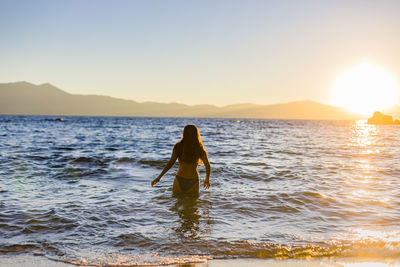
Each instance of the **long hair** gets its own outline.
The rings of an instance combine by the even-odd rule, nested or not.
[[[177,150],[179,160],[189,163],[195,163],[199,162],[200,164],[204,162],[202,162],[201,158],[204,153],[207,153],[203,145],[198,128],[194,125],[186,125],[183,131],[182,138],[175,146]]]

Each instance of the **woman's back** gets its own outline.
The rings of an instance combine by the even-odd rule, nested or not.
[[[198,162],[186,162],[179,160],[179,168],[177,172],[177,175],[181,177],[188,178],[199,178],[198,171],[197,172]]]
[[[206,151],[202,143],[198,128],[194,125],[188,125],[184,127],[182,138],[179,142],[175,144],[171,157],[169,161],[161,173],[152,183],[153,187],[161,178],[173,165],[176,161],[177,158],[179,162],[179,168],[174,181],[173,190],[174,193],[182,193],[180,192],[194,193],[198,194],[200,189],[199,186],[199,176],[197,169],[199,163],[204,163],[206,168],[206,177],[204,181],[204,187],[209,189],[209,178],[211,170]]]

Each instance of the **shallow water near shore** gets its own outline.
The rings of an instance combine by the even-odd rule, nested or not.
[[[0,254],[11,255],[16,252],[39,255],[75,264],[111,265],[205,263],[211,259],[322,259],[327,257],[390,258],[396,260],[400,257],[400,158],[400,126],[377,126],[351,121],[252,120],[161,118],[85,117],[66,117],[64,122],[56,121],[56,117],[38,116],[0,116],[0,236]],[[174,144],[179,140],[183,127],[190,123],[196,124],[199,128],[212,165],[211,189],[202,191],[199,198],[183,197],[171,197],[175,166],[153,189],[149,184],[160,172],[168,159]],[[199,166],[200,176],[204,178],[204,166]]]
[[[205,263],[172,264],[167,266],[176,267],[241,267],[245,266],[260,267],[268,266],[269,267],[396,267],[400,266],[400,261],[393,259],[372,259],[350,258],[332,258],[328,259],[324,258],[308,260],[290,259],[285,260],[267,259],[253,259],[246,258],[242,259],[229,259],[211,260]],[[0,254],[0,266],[10,266],[29,267],[33,266],[38,267],[72,267],[74,265],[58,261],[51,260],[41,256],[19,255],[9,256],[11,255],[1,256]],[[166,266],[164,265],[151,265],[154,266]],[[124,265],[128,267],[133,265]]]

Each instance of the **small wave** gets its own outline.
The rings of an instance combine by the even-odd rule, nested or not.
[[[117,151],[118,149],[119,148],[111,147],[108,147],[104,148],[105,150],[110,151]]]
[[[0,245],[0,253],[5,253],[3,254],[12,253],[21,253],[25,252],[42,251],[46,251],[55,250],[55,248],[51,246],[47,245],[31,244],[12,244],[10,245]]]
[[[400,257],[400,242],[368,241],[363,240],[355,241],[335,241],[318,244],[296,245],[287,245],[268,243],[254,243],[247,240],[242,241],[220,246],[217,250],[215,257],[225,258],[240,257],[263,258],[288,259],[305,259],[329,257],[369,257],[373,258],[390,257]]]
[[[58,146],[54,147],[54,149],[58,150],[62,150],[71,151],[75,149],[73,147],[65,146]]]
[[[165,161],[157,160],[140,160],[139,163],[143,165],[148,165],[153,167],[157,166],[161,166],[165,165],[166,162]]]
[[[86,177],[94,177],[92,176],[99,177],[105,177],[104,175],[108,173],[106,169],[100,168],[87,169],[83,168],[66,168],[64,172],[57,173],[54,177],[57,179],[74,179]],[[75,181],[70,181],[73,182]]]
[[[329,257],[355,257],[360,258],[364,257],[375,258],[383,258],[381,257],[393,258],[400,257],[400,250],[399,243],[393,242],[367,242],[363,241],[355,242],[338,242],[302,245],[286,245],[270,243],[257,243],[246,240],[232,242],[212,242],[203,244],[201,248],[197,248],[197,255],[161,256],[157,253],[152,255],[137,255],[113,253],[102,257],[90,258],[81,257],[62,261],[77,265],[114,266],[135,266],[140,265],[144,266],[199,263],[204,263],[211,259],[253,258],[274,259],[313,259]]]
[[[118,237],[117,240],[120,240],[114,245],[123,247],[128,246],[136,245],[140,244],[142,246],[150,246],[148,245],[152,244],[152,240],[146,237],[139,233],[133,233],[131,234],[123,234]]]
[[[41,250],[41,248],[35,245],[31,244],[25,244],[23,245],[12,245],[0,246],[0,252],[3,253],[7,253],[24,252],[33,251],[37,250]]]
[[[50,156],[38,155],[26,155],[25,157],[29,159],[35,160],[38,161],[43,161],[51,159],[51,157]]]
[[[50,228],[49,226],[42,224],[36,224],[34,225],[30,225],[25,227],[22,231],[23,234],[29,234],[41,232],[45,232],[47,233]]]
[[[116,164],[131,163],[135,162],[136,160],[132,158],[127,157],[123,157],[123,158],[116,159],[115,162]]]
[[[63,260],[64,262],[69,263],[76,265],[103,266],[149,266],[170,265],[174,264],[179,265],[195,263],[203,263],[212,258],[207,256],[194,255],[167,257],[159,256],[158,254],[150,255],[138,255],[120,254],[114,253],[109,255],[102,257],[91,259],[80,258],[72,260]]]
[[[77,157],[79,158],[72,159],[71,163],[73,164],[86,163],[90,163],[100,164],[104,163],[100,160],[95,158],[87,157]]]
[[[279,150],[275,152],[278,153],[286,155],[292,155],[299,156],[303,155],[303,153],[298,151],[293,151],[283,150]]]

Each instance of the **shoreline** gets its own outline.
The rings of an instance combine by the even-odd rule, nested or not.
[[[204,263],[189,263],[181,264],[159,265],[137,265],[140,266],[163,266],[180,267],[184,266],[197,267],[240,267],[244,266],[261,267],[267,266],[272,267],[362,267],[366,266],[373,267],[400,267],[400,258],[331,258],[309,259],[282,259],[284,260],[275,259],[240,258],[242,259],[211,259]],[[0,255],[0,267],[13,266],[28,267],[32,266],[39,267],[65,267],[80,266],[60,261],[52,260],[44,256],[38,256],[19,254],[14,255]],[[96,266],[94,265],[80,265],[83,266]],[[117,266],[128,266],[126,265],[114,265]]]

